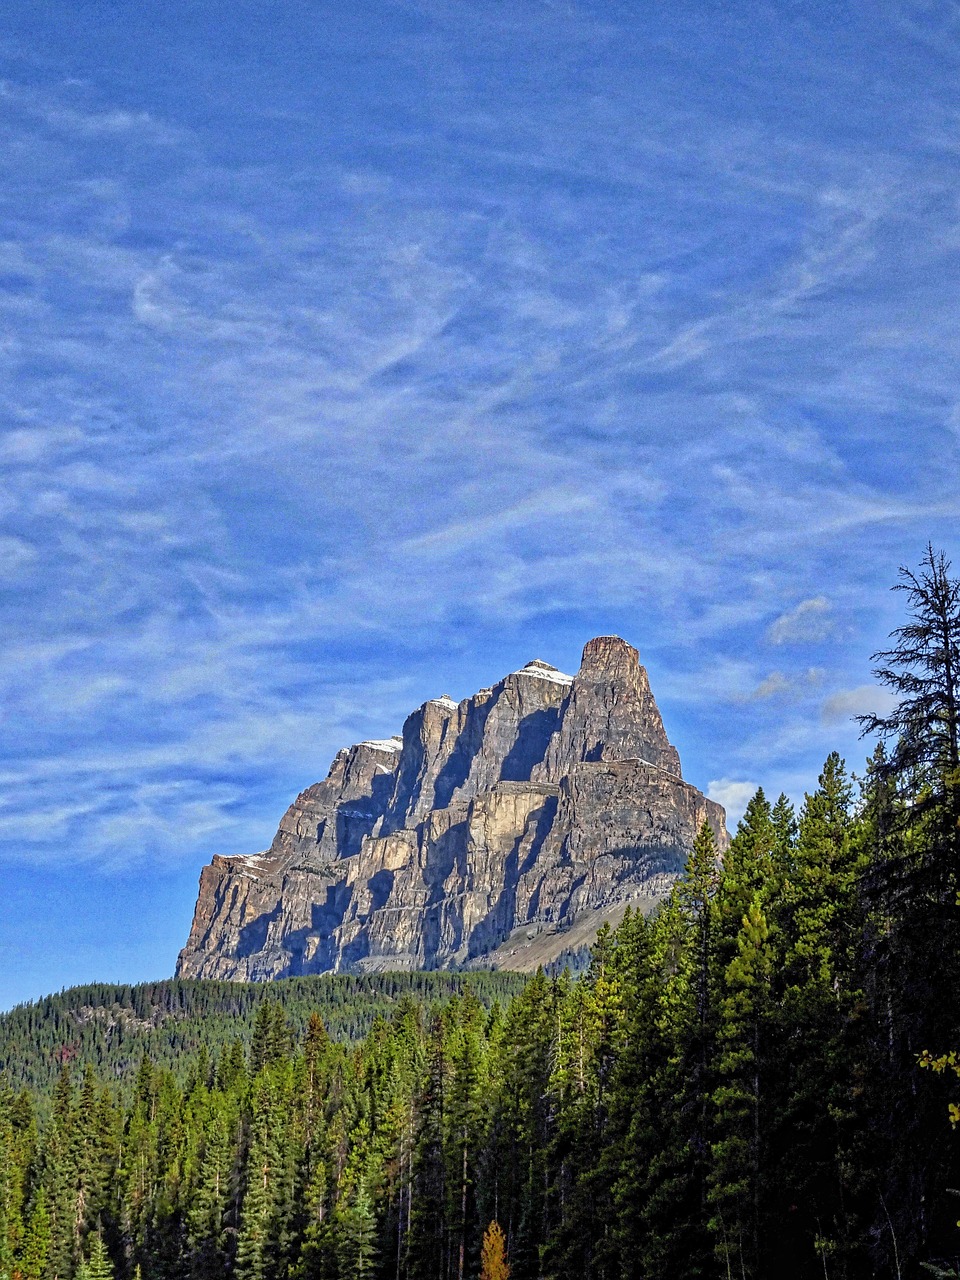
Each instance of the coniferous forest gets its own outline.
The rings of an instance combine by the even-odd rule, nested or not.
[[[906,619],[877,661],[876,675],[896,696],[889,716],[865,718],[872,753],[858,777],[833,753],[799,807],[756,793],[727,848],[719,852],[707,827],[702,828],[684,874],[655,917],[628,914],[619,929],[601,932],[584,975],[539,973],[529,980],[457,975],[457,986],[405,985],[343,988],[327,1019],[261,988],[230,1035],[222,1015],[164,1052],[162,1036],[140,1043],[139,1059],[55,1052],[38,1005],[7,1015],[4,1046],[9,1078],[0,1095],[0,1277],[21,1280],[228,1280],[426,1280],[572,1278],[579,1280],[759,1280],[956,1275],[960,1266],[960,1162],[957,1145],[960,1031],[960,582],[932,548],[918,571],[900,571]],[[194,983],[192,1012],[228,998]],[[18,1036],[21,1054],[50,1067],[15,1076]]]

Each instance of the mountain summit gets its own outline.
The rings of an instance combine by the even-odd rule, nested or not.
[[[704,818],[725,843],[724,810],[682,779],[678,753],[669,741],[637,651],[617,636],[589,640],[575,678],[538,659],[458,704],[446,694],[427,701],[406,719],[401,737],[365,741],[337,753],[327,778],[304,791],[285,813],[269,851],[254,855],[218,856],[203,870],[193,926],[176,968],[180,977],[259,980],[317,972],[482,965],[525,970],[589,943],[604,920],[616,921],[629,903],[646,911],[670,888]]]

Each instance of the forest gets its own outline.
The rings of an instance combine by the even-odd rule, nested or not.
[[[311,1015],[318,1012],[331,1039],[354,1043],[366,1037],[377,1017],[390,1017],[403,996],[427,1005],[463,991],[467,985],[486,1006],[509,999],[524,986],[523,975],[507,972],[416,971],[383,973],[311,975],[263,984],[178,978],[136,985],[90,984],[73,988],[0,1014],[0,1077],[10,1086],[28,1086],[43,1109],[63,1063],[93,1067],[100,1077],[114,1079],[125,1097],[144,1055],[157,1067],[168,1067],[180,1082],[191,1073],[193,1057],[201,1047],[211,1056],[236,1040],[249,1047],[260,1006],[266,1002],[281,1006],[293,1036],[303,1036]]]
[[[3,1045],[8,1078],[0,1093],[0,1278],[8,1280],[348,1280],[539,1280],[650,1280],[911,1277],[960,1274],[960,1162],[954,1128],[960,1120],[960,712],[960,585],[943,556],[931,549],[918,571],[901,570],[907,617],[875,669],[897,703],[888,716],[864,718],[872,752],[859,777],[832,753],[799,808],[757,792],[725,850],[703,826],[680,879],[655,916],[628,914],[618,929],[601,931],[584,974],[543,974],[498,990],[488,975],[461,977],[457,988],[399,987],[361,1035],[332,1035],[320,1012],[288,1007],[267,988],[249,1005],[249,1036],[225,1034],[224,1017],[166,1059],[148,1042],[131,1068],[61,1053],[50,1082],[10,1070],[45,1024],[24,1012]]]

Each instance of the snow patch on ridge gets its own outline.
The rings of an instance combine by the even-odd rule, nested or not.
[[[512,674],[519,675],[526,675],[568,686],[573,684],[573,678],[541,660],[534,660]]]
[[[229,862],[235,866],[239,864],[236,873],[240,878],[245,878],[259,882],[259,874],[264,873],[266,869],[261,865],[269,859],[266,853],[251,854],[229,855]]]
[[[384,740],[365,740],[358,745],[384,751],[398,753],[402,750],[402,740],[397,737]]]

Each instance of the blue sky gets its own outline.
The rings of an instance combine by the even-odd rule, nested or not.
[[[954,3],[619,3],[615,0],[389,0],[88,3],[7,6],[0,38],[0,409],[3,722],[0,735],[0,1007],[75,982],[167,976],[188,929],[198,871],[212,853],[262,849],[293,794],[322,775],[339,745],[399,731],[406,710],[443,691],[460,698],[537,656],[573,672],[587,637],[617,631],[639,647],[688,777],[736,810],[756,784],[800,798],[834,746],[858,769],[866,752],[849,715],[881,704],[868,659],[897,620],[896,566],[917,563],[928,538],[960,559],[960,164],[960,14]]]

